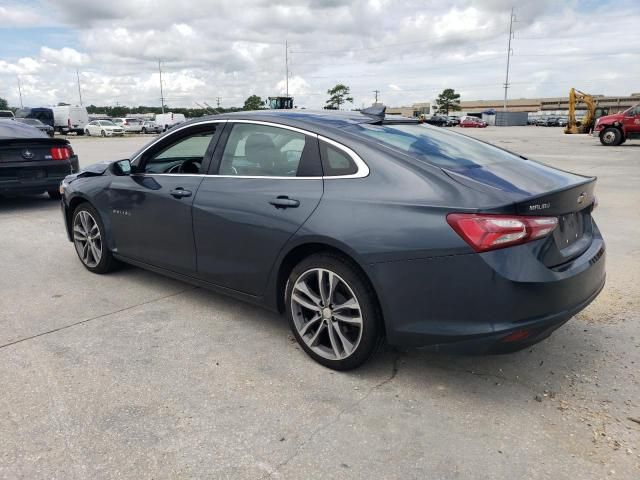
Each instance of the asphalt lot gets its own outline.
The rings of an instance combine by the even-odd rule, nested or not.
[[[44,196],[0,200],[0,380],[0,478],[13,479],[317,478],[452,479],[640,478],[640,214],[640,141],[609,148],[586,136],[564,136],[559,128],[494,127],[464,132],[557,167],[599,177],[597,192],[600,204],[594,215],[607,241],[608,283],[598,300],[543,343],[512,355],[470,357],[387,349],[358,371],[339,374],[315,364],[297,347],[283,318],[255,307],[132,267],[101,277],[84,270],[64,232],[58,204]],[[126,158],[150,138],[70,138],[83,166],[100,160]]]

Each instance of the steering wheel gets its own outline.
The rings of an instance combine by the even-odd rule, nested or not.
[[[187,160],[179,164],[173,166],[166,170],[166,173],[200,173],[201,167],[201,161],[190,159],[192,160]]]

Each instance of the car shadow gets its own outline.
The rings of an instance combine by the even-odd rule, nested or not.
[[[41,194],[39,195],[17,195],[13,196],[5,195],[0,195],[0,213],[10,213],[13,211],[23,211],[47,209],[59,209],[60,205],[59,200],[52,199],[46,194]]]

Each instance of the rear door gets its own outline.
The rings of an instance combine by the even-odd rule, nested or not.
[[[116,247],[115,252],[125,257],[188,275],[196,275],[196,261],[192,222],[192,204],[209,163],[223,124],[218,122],[206,122],[185,127],[153,143],[133,160],[134,171],[132,175],[115,177],[108,191],[109,212]]]
[[[317,135],[290,127],[262,122],[229,121],[212,163],[211,174],[205,177],[196,196],[193,213],[195,241],[197,250],[199,276],[212,283],[256,296],[263,294],[269,274],[280,251],[293,234],[300,228],[317,206],[323,194],[323,183]]]

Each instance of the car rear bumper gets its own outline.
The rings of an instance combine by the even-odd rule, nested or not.
[[[417,347],[429,346],[436,349],[486,353],[517,350],[542,340],[594,300],[605,284],[605,246],[598,232],[590,247],[565,270],[549,269],[541,265],[530,269],[523,260],[526,256],[526,245],[480,254],[468,254],[382,263],[369,265],[368,271],[378,293],[384,316],[387,338],[390,344]],[[513,257],[513,248],[521,248],[525,254]]]
[[[66,176],[79,170],[78,159],[74,156],[71,161],[22,162],[6,164],[0,164],[0,193],[9,194],[28,193],[40,193],[50,190],[57,190],[61,182]]]

